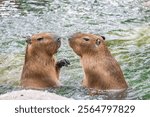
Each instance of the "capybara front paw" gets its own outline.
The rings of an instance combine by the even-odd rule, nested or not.
[[[69,60],[63,59],[59,61],[58,60],[57,64],[59,67],[66,66],[70,65],[70,64]]]

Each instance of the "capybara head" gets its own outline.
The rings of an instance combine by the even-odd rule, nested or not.
[[[27,51],[30,52],[27,54],[34,55],[32,56],[37,55],[41,53],[45,54],[52,55],[56,53],[61,44],[61,42],[60,37],[58,37],[55,35],[51,33],[37,33],[39,34],[35,34],[30,37],[27,37],[29,38],[25,41],[28,43]]]
[[[76,33],[72,35],[70,39],[69,37],[69,43],[71,47],[74,51],[74,52],[80,56],[82,56],[84,54],[91,54],[98,53],[95,51],[100,51],[98,50],[105,48],[102,46],[105,46],[104,42],[105,38],[104,36],[97,35],[85,33]]]

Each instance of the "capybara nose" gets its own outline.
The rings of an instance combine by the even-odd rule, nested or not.
[[[68,38],[68,41],[72,40],[70,39],[72,38]]]
[[[61,37],[58,37],[57,40],[59,43],[61,41]]]
[[[31,39],[29,38],[27,38],[26,41],[28,44],[31,44]]]

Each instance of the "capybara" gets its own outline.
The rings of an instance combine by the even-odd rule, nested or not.
[[[25,56],[25,60],[22,72],[21,79],[21,86],[25,87],[23,88],[28,88],[39,89],[51,87],[56,87],[60,86],[59,74],[61,66],[67,66],[70,64],[68,60],[64,59],[57,62],[56,61],[54,55],[57,51],[61,44],[61,38],[51,33],[39,33],[33,35],[26,40],[27,44],[26,52]]]
[[[101,90],[121,89],[125,89],[128,87],[126,81],[125,81],[123,73],[119,65],[113,56],[112,56],[105,43],[105,37],[103,36],[85,33],[74,33],[69,39],[69,44],[73,50],[80,58],[81,63],[84,73],[84,77],[82,83],[84,87],[89,88]]]

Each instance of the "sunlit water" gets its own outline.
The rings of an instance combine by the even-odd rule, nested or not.
[[[0,0],[0,94],[8,92],[14,90],[20,90],[19,86],[18,88],[22,67],[23,67],[26,43],[24,37],[35,33],[42,32],[53,32],[63,37],[62,45],[57,54],[58,61],[62,58],[66,58],[70,60],[71,64],[69,67],[66,67],[61,70],[61,81],[63,85],[62,87],[54,89],[48,89],[49,92],[54,92],[60,95],[77,99],[150,99],[150,6],[144,5],[148,0],[9,0]],[[81,82],[83,77],[83,72],[79,61],[79,57],[73,53],[73,52],[69,47],[67,41],[68,36],[76,32],[87,32],[104,35],[106,38],[107,44],[111,52],[120,64],[129,87],[126,91],[120,93],[116,92],[110,92],[104,91],[97,95],[91,96],[89,90],[85,89],[81,86]]]

